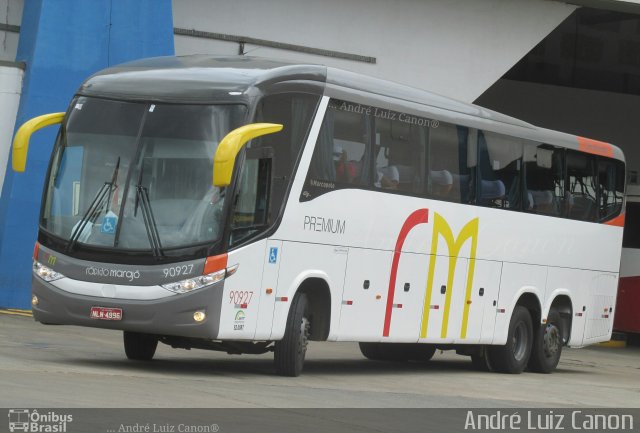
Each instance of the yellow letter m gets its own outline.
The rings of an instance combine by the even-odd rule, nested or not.
[[[475,265],[479,220],[476,218],[468,222],[461,230],[456,240],[449,225],[441,215],[434,213],[433,226],[433,231],[426,291],[420,337],[426,339],[430,310],[439,238],[443,238],[447,245],[449,254],[449,262],[446,292],[440,338],[446,338],[447,333],[454,278],[459,252],[466,241],[471,238],[471,246],[466,284],[465,300],[460,337],[462,339],[466,338],[470,305],[469,301],[471,295]]]

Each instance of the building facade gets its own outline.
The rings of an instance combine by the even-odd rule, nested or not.
[[[42,186],[54,138],[53,131],[43,131],[34,136],[26,173],[17,174],[10,171],[10,144],[16,126],[36,115],[63,110],[84,78],[103,68],[135,58],[177,54],[242,54],[324,64],[391,80],[468,102],[474,102],[546,127],[615,143],[626,151],[631,170],[640,165],[640,151],[635,144],[640,90],[640,0],[582,0],[564,1],[536,0],[336,0],[316,1],[274,0],[267,2],[252,0],[93,0],[0,0],[0,206],[0,307],[29,308],[31,256],[36,235]]]

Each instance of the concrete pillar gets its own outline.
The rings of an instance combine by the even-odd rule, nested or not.
[[[26,63],[22,93],[16,125],[43,113],[65,111],[70,99],[83,80],[96,71],[112,65],[137,58],[174,54],[171,0],[28,0],[24,4],[17,60]],[[0,307],[29,308],[33,246],[36,239],[43,184],[57,128],[51,127],[35,134],[32,140],[25,173],[14,173],[8,166],[0,198]]]

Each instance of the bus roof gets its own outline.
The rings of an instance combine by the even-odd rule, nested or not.
[[[77,93],[81,95],[109,97],[120,99],[193,103],[209,103],[223,100],[240,101],[252,98],[271,86],[286,82],[307,83],[340,90],[344,90],[407,102],[421,106],[426,114],[446,116],[440,120],[460,119],[469,125],[528,139],[623,160],[624,156],[621,150],[611,144],[537,127],[521,120],[472,104],[461,102],[435,93],[380,79],[335,68],[314,64],[299,64],[248,56],[234,56],[190,55],[149,58],[126,63],[100,71],[85,81]],[[455,116],[447,115],[455,112]]]

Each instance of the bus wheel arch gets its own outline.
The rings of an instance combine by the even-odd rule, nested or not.
[[[555,311],[561,317],[559,317],[561,328],[563,345],[567,345],[570,340],[573,315],[573,311],[574,311],[572,302],[569,296],[564,294],[560,294],[555,297],[549,310],[549,314]]]
[[[309,339],[312,341],[326,341],[329,335],[331,320],[331,294],[329,285],[324,279],[317,277],[311,277],[304,280],[297,289],[296,294],[303,293],[306,295],[308,305],[307,307],[308,319],[310,323],[310,334]]]

